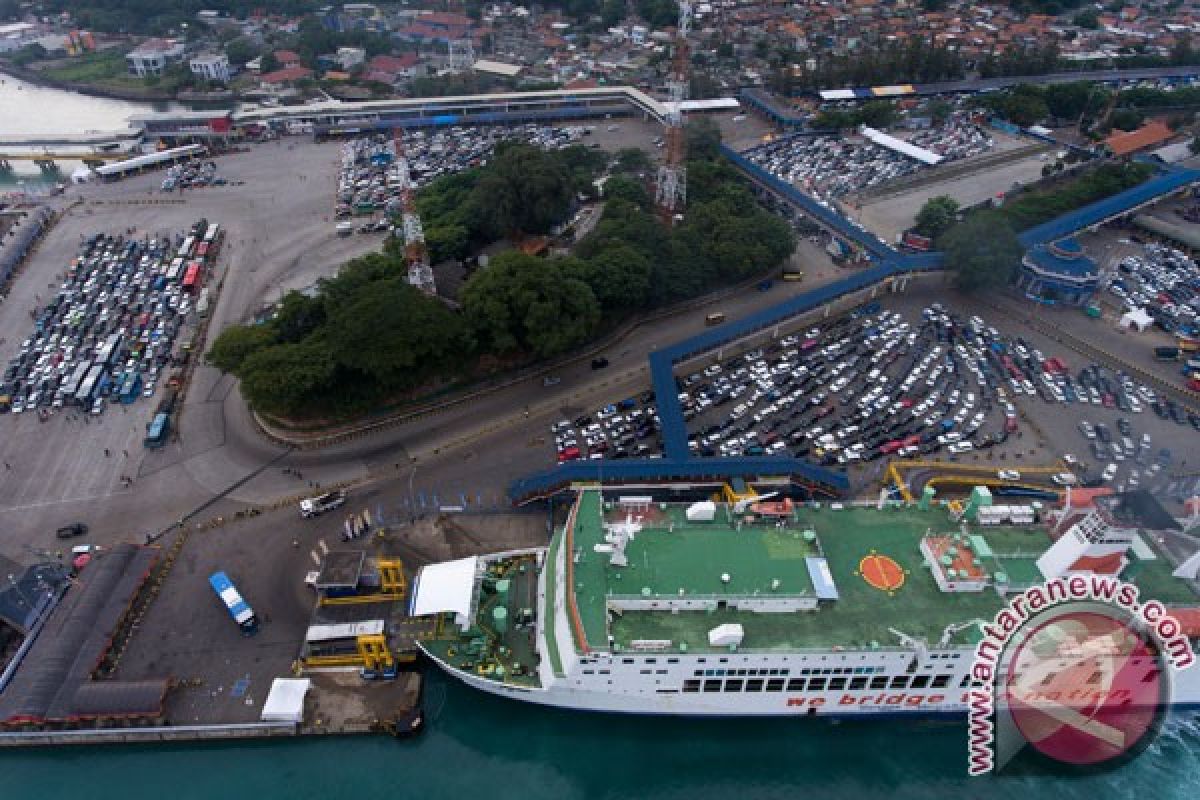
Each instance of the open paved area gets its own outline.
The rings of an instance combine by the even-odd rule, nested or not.
[[[954,177],[939,180],[937,170],[929,172],[929,180],[914,188],[890,193],[884,186],[870,199],[863,199],[860,204],[846,204],[845,209],[865,227],[887,242],[896,242],[898,236],[913,225],[917,214],[926,201],[932,197],[945,195],[955,198],[963,208],[983,203],[1018,186],[1035,182],[1041,179],[1041,170],[1048,163],[1046,150],[991,167],[963,172],[953,171]],[[992,131],[997,142],[996,151],[1002,153],[1029,146],[1030,142],[1013,138],[996,131]]]

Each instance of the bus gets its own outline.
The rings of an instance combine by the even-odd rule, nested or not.
[[[119,333],[112,333],[107,339],[100,349],[97,355],[97,363],[105,365],[110,365],[115,360],[119,359],[123,336]]]
[[[76,366],[74,371],[60,389],[63,397],[68,400],[73,399],[92,366],[91,362],[82,362]]]
[[[230,615],[240,628],[243,635],[248,636],[255,634],[258,629],[258,620],[252,609],[245,601],[227,576],[222,570],[214,573],[209,577],[209,581],[214,591],[225,606]]]
[[[90,408],[95,397],[97,387],[105,368],[104,364],[93,363],[86,376],[80,384],[74,396],[75,403],[86,409]]]
[[[147,435],[144,441],[144,447],[151,449],[155,449],[160,448],[165,445],[169,429],[169,415],[163,411],[155,414],[151,422],[147,428]]]
[[[198,284],[200,273],[200,264],[197,262],[191,262],[188,267],[182,285],[183,290],[191,292],[195,290]]]

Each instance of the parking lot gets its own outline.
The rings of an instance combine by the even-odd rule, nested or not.
[[[922,169],[922,162],[856,136],[816,136],[794,135],[761,145],[743,153],[750,160],[776,176],[793,184],[823,202],[829,203],[848,194],[884,184]],[[994,146],[993,135],[956,114],[944,125],[909,136],[910,143],[943,156],[944,163],[971,158],[986,152]]]
[[[1200,418],[1116,370],[1040,350],[1046,344],[1003,333],[978,315],[961,316],[936,303],[921,308],[916,297],[889,302],[890,310],[873,303],[843,317],[797,331],[733,357],[713,360],[704,368],[676,376],[692,454],[703,457],[788,455],[848,471],[859,484],[879,478],[888,458],[938,458],[967,463],[994,462],[998,478],[1022,484],[1021,463],[1048,465],[1065,460],[1071,472],[1056,476],[1060,485],[1109,483],[1120,488],[1164,484],[1171,470],[1184,466],[1200,426]],[[635,395],[552,426],[557,461],[656,456],[661,448],[652,393]]]
[[[1117,272],[1107,289],[1125,311],[1143,310],[1153,319],[1156,326],[1168,333],[1193,334],[1197,333],[1197,319],[1200,314],[1200,269],[1193,260],[1180,250],[1162,244],[1151,243],[1143,245],[1141,253],[1127,256],[1117,264]]]

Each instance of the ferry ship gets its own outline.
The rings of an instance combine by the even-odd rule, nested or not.
[[[1179,620],[1192,650],[1200,633],[1200,596],[1196,581],[1200,555],[1174,564],[1163,542],[1195,540],[1145,491],[1091,498],[1085,489],[1063,510],[993,504],[986,487],[977,487],[967,501],[940,507],[925,498],[915,505],[881,499],[873,505],[799,503],[764,494],[677,504],[593,487],[578,491],[565,522],[545,548],[511,551],[424,566],[414,581],[409,613],[439,616],[435,635],[420,644],[426,655],[448,673],[477,689],[522,701],[583,710],[681,715],[763,715],[852,716],[868,714],[965,715],[974,653],[983,629],[1014,593],[1059,576],[1109,575],[1137,584],[1143,599],[1158,599]],[[1200,705],[1199,666],[1172,675],[1171,705]]]

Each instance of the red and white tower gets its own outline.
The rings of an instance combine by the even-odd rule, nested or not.
[[[665,161],[658,171],[656,187],[656,202],[660,215],[668,222],[683,211],[686,194],[686,140],[684,134],[682,104],[687,95],[690,71],[689,50],[687,38],[690,29],[692,9],[691,0],[680,0],[679,7],[680,11],[674,46],[672,69],[668,81],[669,103],[666,121],[667,127],[665,139],[666,148]]]
[[[399,176],[402,206],[402,222],[405,245],[406,260],[408,265],[408,282],[428,294],[436,296],[436,286],[429,260],[423,232],[423,228],[415,203],[415,186],[412,179],[404,148],[402,128],[398,126],[393,129],[394,166]]]

